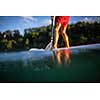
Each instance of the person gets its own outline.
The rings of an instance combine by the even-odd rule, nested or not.
[[[70,46],[69,45],[69,41],[68,37],[66,33],[66,30],[68,25],[69,19],[71,17],[67,16],[51,16],[52,20],[55,20],[55,24],[53,38],[53,48],[51,49],[56,49],[58,46],[59,32],[60,32],[63,38],[65,45],[65,47],[69,48]]]

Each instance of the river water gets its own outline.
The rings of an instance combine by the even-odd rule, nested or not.
[[[0,82],[7,82],[7,83],[11,82],[18,83],[18,82],[25,83],[30,82],[34,83],[41,82],[66,82],[70,83],[75,82],[100,82],[100,45],[99,47],[97,46],[99,48],[90,48],[92,49],[87,48],[83,49],[84,48],[75,49],[77,48],[73,49],[70,50],[66,49],[51,51],[38,50],[28,51],[15,52],[7,53],[0,53]]]

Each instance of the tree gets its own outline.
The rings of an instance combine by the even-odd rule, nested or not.
[[[8,40],[12,39],[12,33],[11,35],[12,31],[10,30],[8,30],[4,32],[4,37]]]
[[[2,33],[1,31],[0,33],[0,51],[4,51],[11,50],[9,51],[18,50],[23,50],[31,48],[45,48],[48,43],[50,42],[51,36],[51,25],[47,25],[49,26],[45,26],[37,28],[29,28],[24,30],[24,36],[21,35],[19,31],[20,30],[8,30]],[[70,46],[80,45],[92,43],[100,43],[100,22],[88,23],[90,22],[79,22],[77,23],[68,25],[68,27],[66,31],[66,32],[68,35],[70,43]],[[60,40],[59,46],[63,46],[62,38],[58,40]]]

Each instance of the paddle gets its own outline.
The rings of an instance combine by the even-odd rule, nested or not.
[[[52,23],[51,21],[51,28],[52,26],[51,31],[51,39],[50,43],[46,46],[45,50],[52,50],[53,42],[53,36],[54,28],[55,20],[53,19],[51,19]]]

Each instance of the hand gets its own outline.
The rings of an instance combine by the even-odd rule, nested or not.
[[[55,16],[51,16],[51,19],[54,20],[55,18]]]

